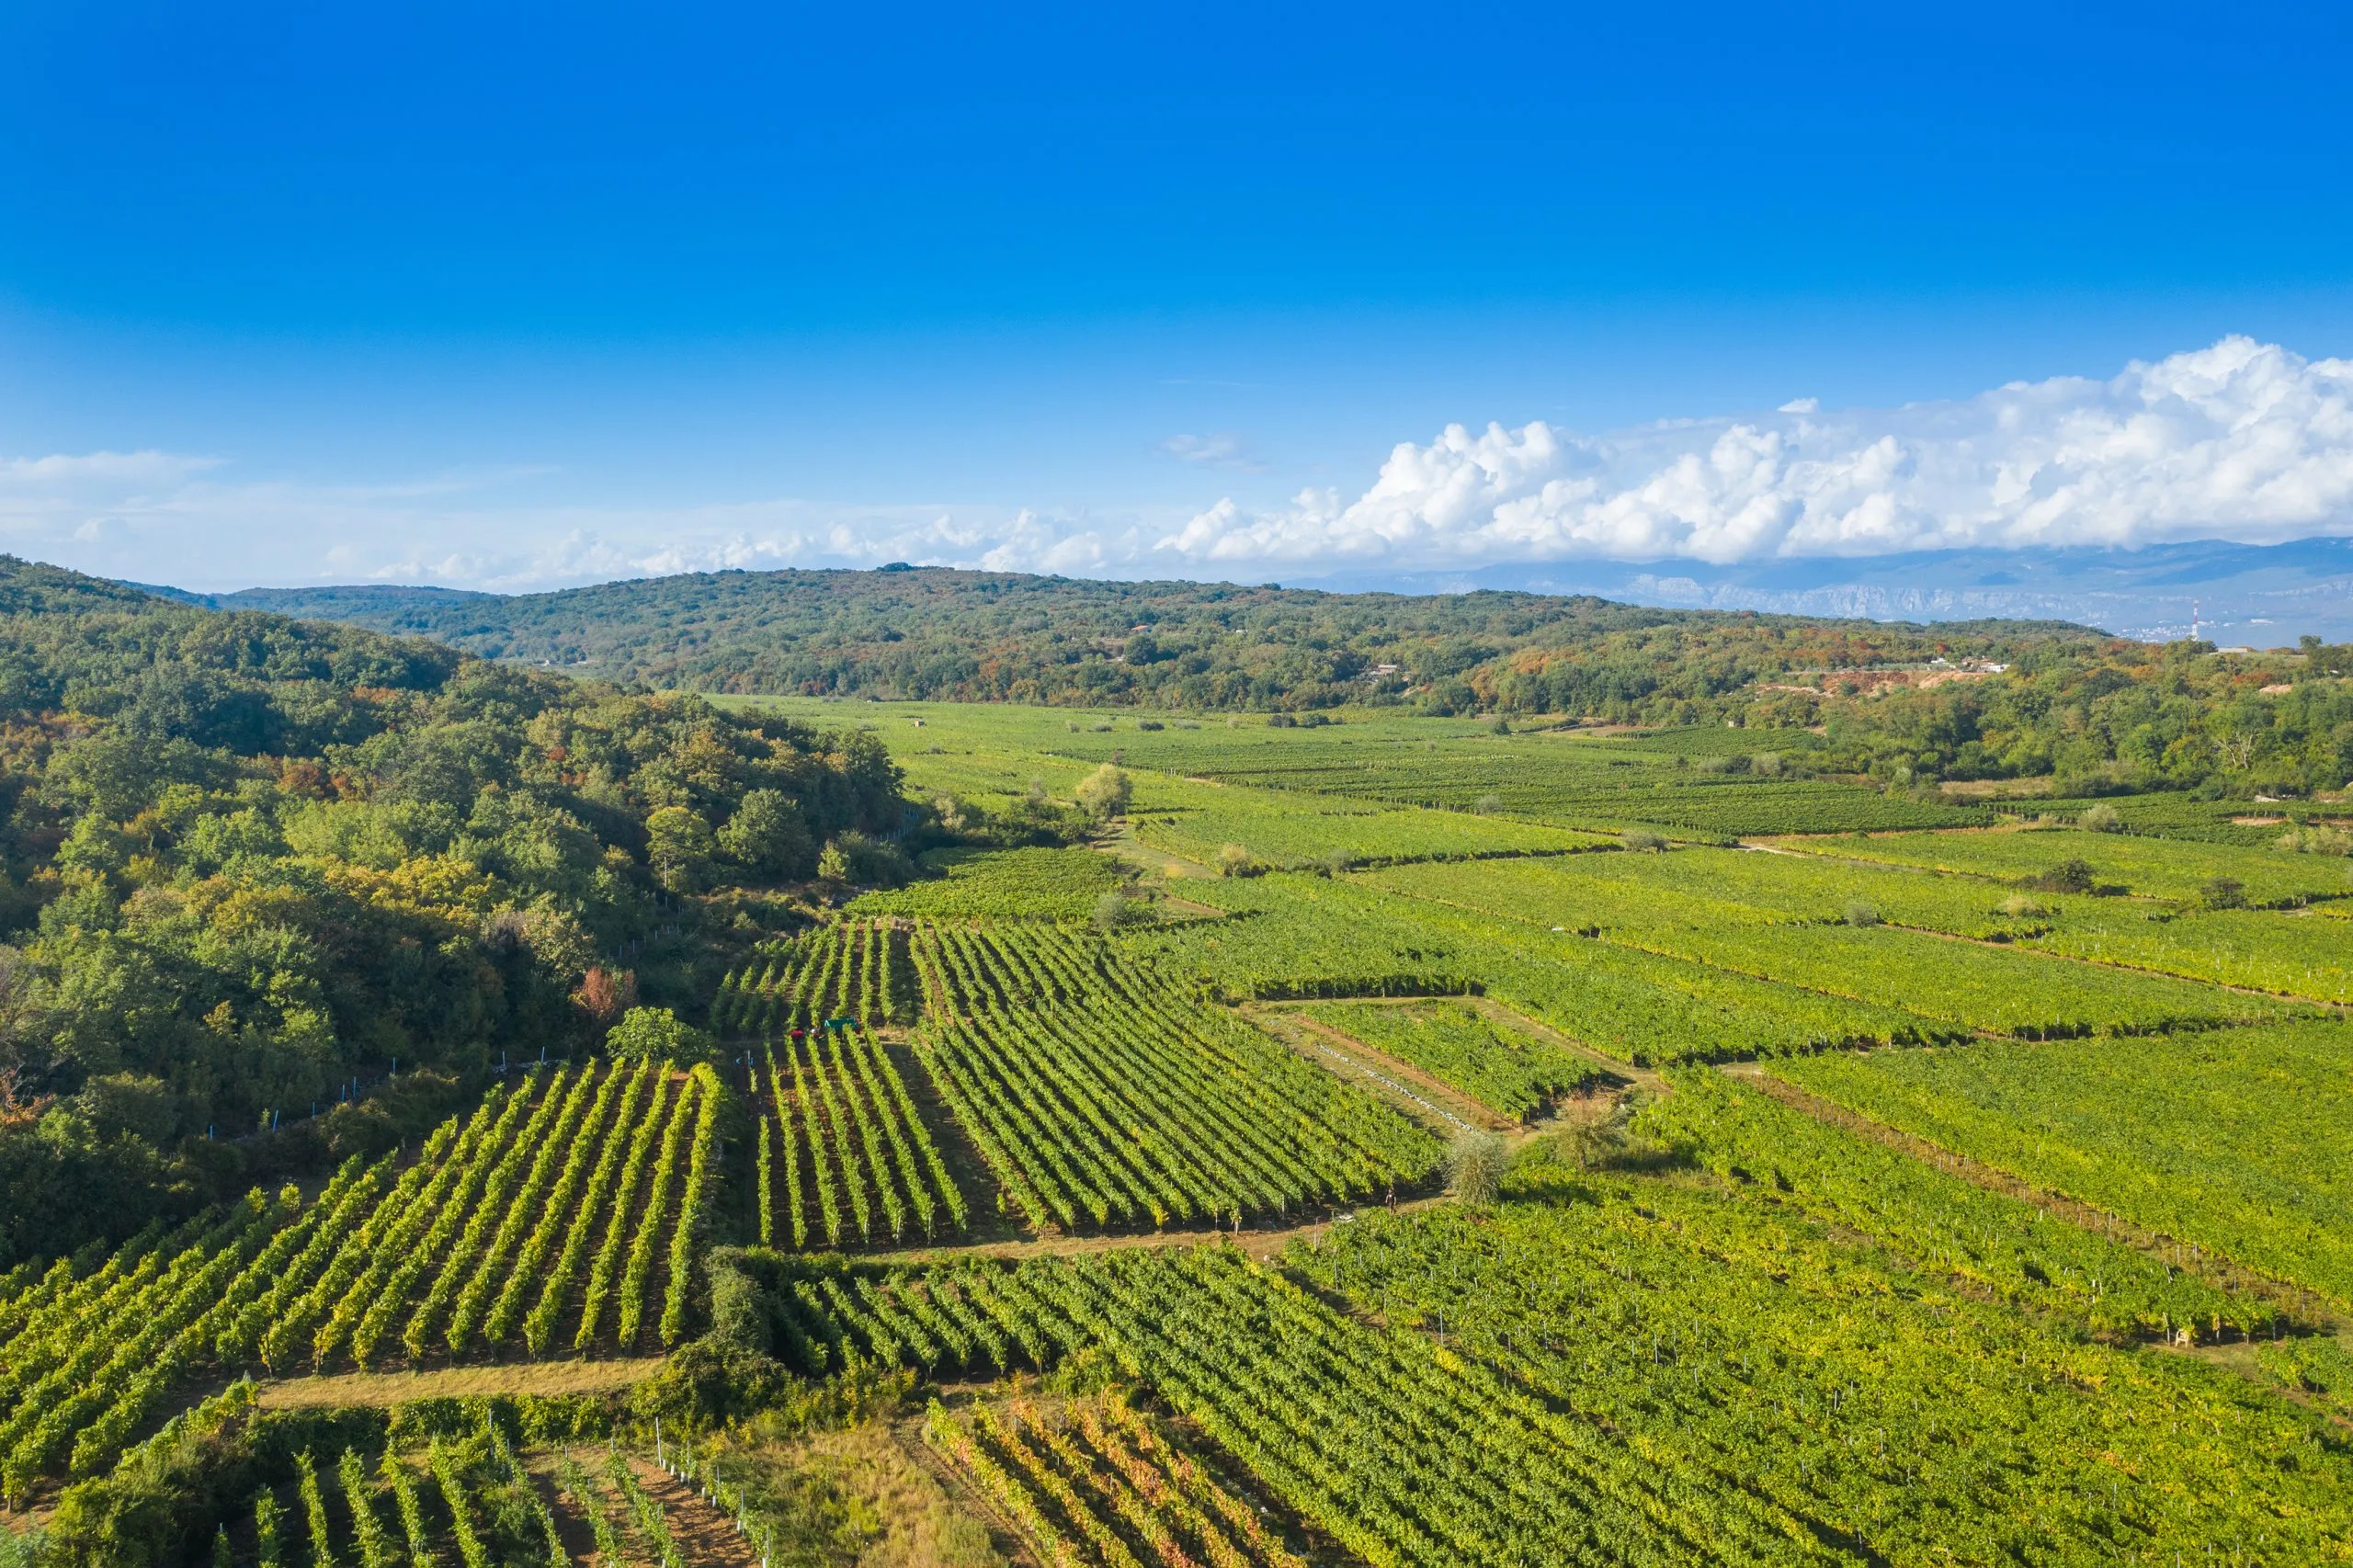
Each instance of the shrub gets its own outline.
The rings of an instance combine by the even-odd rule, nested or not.
[[[1639,852],[1664,853],[1668,844],[1663,835],[1650,830],[1635,829],[1622,834],[1620,840],[1621,847],[1629,851]]]
[[[1488,793],[1481,795],[1474,803],[1473,810],[1479,815],[1492,815],[1499,813],[1503,809],[1504,802],[1499,795]]]
[[[2097,803],[2086,810],[2077,817],[2077,826],[2087,831],[2104,833],[2122,832],[2123,823],[2114,808],[2104,803]]]
[[[1857,901],[1847,904],[1844,913],[1845,923],[1852,926],[1866,927],[1879,925],[1880,917],[1875,908],[1867,903]]]
[[[2086,860],[2078,857],[2064,861],[2035,878],[2029,880],[2029,885],[2048,892],[2072,893],[2087,893],[2094,886],[2094,871]]]
[[[1466,1131],[1457,1135],[1449,1148],[1447,1165],[1449,1188],[1461,1202],[1481,1207],[1495,1200],[1509,1159],[1504,1139],[1491,1132]]]
[[[2202,882],[2200,890],[2200,901],[2206,908],[2221,910],[2244,908],[2246,903],[2243,883],[2239,880],[2226,876],[2218,876]]]
[[[1216,856],[1216,863],[1222,874],[1227,877],[1246,877],[1257,874],[1263,869],[1245,846],[1236,843],[1229,843],[1221,846]]]
[[[856,830],[847,830],[834,837],[818,859],[819,877],[830,881],[889,888],[903,886],[914,877],[914,867],[901,849]]]
[[[1125,815],[1131,799],[1132,786],[1129,776],[1116,765],[1107,762],[1079,784],[1076,792],[1077,802],[1098,820],[1110,820]]]
[[[718,1060],[718,1048],[710,1036],[679,1021],[669,1008],[631,1007],[607,1035],[606,1049],[614,1058],[631,1061],[673,1062],[682,1066]]]

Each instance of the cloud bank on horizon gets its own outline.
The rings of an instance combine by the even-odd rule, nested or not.
[[[1765,415],[1684,420],[1588,437],[1545,425],[1449,426],[1427,443],[1400,442],[1360,495],[1308,489],[1277,510],[1254,511],[1223,498],[1186,517],[891,504],[853,509],[786,500],[666,511],[498,504],[499,475],[460,475],[373,488],[236,480],[230,462],[144,451],[0,460],[0,537],[10,550],[91,571],[209,587],[260,583],[402,581],[517,591],[608,578],[730,567],[869,566],[891,561],[1087,575],[1265,576],[1277,568],[1426,570],[1575,560],[1739,562],[1969,548],[2131,547],[2198,539],[2257,543],[2353,532],[2353,359],[2306,359],[2281,347],[2234,336],[2097,380],[2071,377],[2008,384],[1964,400],[1828,412],[1803,399]],[[1207,468],[1248,462],[1242,437],[1172,437],[1170,451]]]

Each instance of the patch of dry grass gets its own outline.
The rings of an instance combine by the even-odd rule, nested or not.
[[[386,1406],[423,1398],[533,1394],[546,1396],[599,1392],[631,1385],[651,1376],[662,1367],[663,1357],[452,1367],[425,1370],[344,1374],[266,1381],[257,1385],[258,1401],[266,1407]]]

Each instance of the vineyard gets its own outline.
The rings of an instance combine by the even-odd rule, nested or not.
[[[2279,1019],[2295,1016],[2293,1005],[2236,994],[2172,978],[2065,960],[2009,948],[1951,941],[1866,921],[1795,921],[1780,912],[1742,907],[1735,880],[1719,900],[1670,889],[1596,889],[1591,879],[1566,871],[1559,862],[1425,865],[1372,873],[1366,881],[1396,893],[1531,925],[1589,929],[1605,944],[1634,949],[1876,1006],[1903,1009],[1932,1023],[2024,1038],[2144,1032]],[[1818,874],[1812,862],[1800,861],[1801,880]]]
[[[2174,1552],[2283,1563],[2336,1561],[2353,1549],[2353,1522],[2334,1499],[2353,1477],[2353,1460],[2320,1416],[2265,1397],[2238,1375],[2190,1358],[2089,1344],[2075,1323],[1949,1289],[1826,1239],[1810,1219],[1744,1192],[1692,1190],[1568,1169],[1528,1174],[1518,1189],[1533,1199],[1550,1189],[1569,1201],[1511,1203],[1484,1220],[1452,1209],[1399,1220],[1375,1214],[1288,1258],[1305,1279],[1454,1347],[1465,1367],[1487,1367],[1619,1438],[1610,1452],[1643,1454],[1646,1474],[1684,1499],[1673,1517],[1704,1534],[1676,1557],[1713,1562],[1767,1555],[1763,1541],[1795,1532],[1834,1561],[2170,1561]]]
[[[1987,1190],[1893,1150],[1830,1127],[1719,1074],[1682,1069],[1672,1072],[1675,1093],[1644,1112],[1646,1131],[1691,1152],[1718,1175],[1754,1186],[1766,1201],[1790,1206],[1827,1225],[1875,1238],[1923,1270],[1943,1273],[2010,1299],[2080,1318],[2091,1330],[2109,1336],[2263,1335],[2278,1329],[2281,1314],[2268,1303],[2223,1291],[2121,1243],[2093,1234],[2021,1199]]]
[[[1259,864],[1293,869],[1329,863],[1336,856],[1359,867],[1424,860],[1567,854],[1616,844],[1600,834],[1521,822],[1506,817],[1322,798],[1304,800],[1296,792],[1170,778],[1157,780],[1130,816],[1138,841],[1203,865],[1215,865],[1226,845],[1238,845]]]
[[[1790,838],[1777,845],[1794,851],[1990,879],[2013,884],[2042,876],[2068,860],[2082,858],[2095,885],[2120,889],[2135,895],[2196,903],[2207,885],[2220,877],[2238,881],[2249,905],[2285,908],[2315,900],[2353,898],[2353,873],[2340,858],[2279,854],[2268,846],[2247,848],[2192,841],[2154,839],[2128,834],[2040,828],[2027,831]]]
[[[2340,1024],[2319,1024],[2087,1043],[1984,1044],[1961,1051],[1896,1052],[1776,1063],[1777,1074],[1860,1113],[2030,1182],[2124,1217],[2136,1224],[2353,1306],[2353,1160],[2342,1131],[2353,1115],[2353,1036]]]
[[[2282,827],[2268,820],[2245,825],[2234,819],[2251,816],[2292,819],[2309,813],[2309,806],[2275,806],[2267,812],[2251,812],[2248,803],[2204,799],[2181,791],[2115,797],[2080,798],[2029,798],[2004,804],[2005,811],[2030,820],[2073,821],[2093,809],[2103,808],[2113,813],[2125,833],[2174,842],[2202,843],[2256,849],[2267,848],[2281,835]]]
[[[1270,1489],[1293,1515],[1368,1562],[1784,1562],[1796,1540],[1822,1562],[1903,1559],[1959,1539],[1979,1561],[2054,1532],[2085,1551],[2097,1540],[2154,1553],[2234,1538],[2265,1561],[2319,1561],[2353,1547],[2353,1533],[2325,1498],[2353,1476],[2341,1445],[2313,1445],[2321,1425],[2211,1367],[2087,1343],[2075,1327],[2086,1298],[2054,1286],[2050,1323],[1893,1272],[1865,1251],[1841,1250],[1778,1203],[1733,1192],[1679,1194],[1606,1178],[1583,1202],[1515,1205],[1482,1221],[1448,1209],[1401,1220],[1371,1214],[1287,1256],[1290,1271],[1391,1325],[1371,1328],[1227,1251],[1205,1247],[881,1274],[802,1271],[782,1284],[774,1333],[797,1365],[904,1365],[948,1378],[1049,1366],[1097,1346]],[[1889,1199],[1905,1225],[1995,1219],[1915,1191]],[[972,1442],[1011,1481],[1020,1461],[974,1419],[941,1434],[935,1440]],[[1043,1508],[1042,1537],[1102,1541],[1074,1517]],[[2230,1312],[2246,1304],[2185,1290],[2167,1304]],[[2196,1455],[2171,1440],[2185,1423],[2211,1435]],[[993,1419],[1036,1451],[1027,1421],[1010,1415]],[[1022,1493],[1053,1497],[1052,1481],[1028,1471]],[[2059,1250],[2097,1269],[2107,1258]],[[1635,1440],[1602,1439],[1597,1423]]]
[[[967,1206],[890,1054],[870,1032],[851,1028],[822,1028],[811,1034],[796,1027],[783,1042],[761,1050],[751,1093],[758,1123],[755,1171],[758,1238],[762,1244],[843,1246],[936,1237],[967,1224]]]
[[[904,928],[888,920],[858,920],[830,924],[767,951],[762,959],[725,975],[710,1008],[711,1027],[723,1036],[774,1041],[791,1029],[808,1029],[837,1017],[861,1021],[869,1027],[913,1022],[918,1000]]]
[[[1912,1010],[1812,990],[1504,914],[1491,915],[1440,900],[1400,900],[1359,881],[1268,877],[1190,883],[1187,896],[1228,910],[1236,918],[1141,931],[1120,937],[1121,947],[1238,999],[1438,995],[1483,992],[1604,1053],[1633,1063],[1780,1055],[1837,1046],[1949,1038],[1963,1031]]]
[[[387,1447],[371,1465],[348,1447],[331,1466],[306,1451],[296,1456],[294,1495],[290,1501],[268,1490],[256,1494],[239,1530],[221,1527],[213,1562],[278,1568],[352,1562],[366,1568],[450,1562],[461,1568],[489,1568],[493,1564],[566,1565],[571,1562],[556,1514],[502,1432],[487,1424],[478,1435],[454,1441],[436,1437],[421,1452],[404,1454]]]
[[[2341,919],[2318,918],[2319,911],[2285,913],[2231,911],[2154,917],[2130,911],[2096,910],[2086,918],[2069,923],[2035,945],[2074,958],[2340,1006],[2353,1002],[2353,947]]]
[[[63,1259],[0,1302],[0,1480],[12,1501],[45,1474],[88,1475],[110,1464],[134,1433],[194,1376],[210,1369],[316,1369],[511,1352],[585,1354],[680,1344],[688,1331],[692,1280],[715,1187],[720,1082],[709,1067],[683,1075],[652,1065],[618,1064],[540,1073],[436,1131],[413,1165],[347,1163],[315,1201],[261,1197],[166,1234],[151,1231],[85,1272]]]
[[[1992,811],[1806,776],[1836,737],[1703,728],[1644,736],[1528,733],[1393,712],[1319,724],[881,704],[856,710],[918,785],[863,847],[894,886],[850,891],[840,875],[689,893],[662,882],[658,923],[541,997],[573,1059],[509,1071],[497,1034],[460,1070],[354,1075],[313,1126],[188,1142],[180,1206],[0,1272],[0,1478],[8,1568],[456,1568],[849,1562],[1406,1568],[1478,1564],[2353,1563],[2353,1033],[2346,859],[2203,834],[2216,802],[2153,804],[2128,833],[1985,826]],[[129,1073],[6,1112],[76,1159],[142,1104]],[[44,1557],[36,1529],[126,1528],[140,1508],[180,1511],[170,1549]],[[1134,773],[1126,812],[1063,798],[1113,757]],[[181,1017],[187,1028],[245,1028],[243,999]]]
[[[1458,812],[1483,809],[1539,822],[1608,829],[1650,825],[1715,841],[1760,834],[1821,832],[1858,833],[1988,825],[1994,816],[1980,809],[1910,801],[1841,783],[1727,775],[1696,778],[1662,770],[1654,757],[1613,778],[1608,770],[1612,758],[1586,759],[1574,754],[1601,747],[1537,742],[1517,751],[1490,757],[1415,757],[1408,749],[1388,748],[1391,755],[1205,770],[1226,782]]]
[[[990,927],[923,926],[915,949],[933,1002],[916,1047],[940,1090],[982,1150],[1007,1201],[1033,1223],[1063,1227],[1229,1221],[1410,1186],[1428,1176],[1438,1161],[1435,1141],[1382,1104],[1313,1066],[1244,1022],[1176,999],[1166,980],[1120,959],[1103,944],[1040,924]]]
[[[1101,895],[1120,883],[1115,864],[1105,857],[1079,850],[1035,848],[993,853],[949,849],[928,852],[925,865],[938,877],[897,890],[867,893],[853,903],[854,914],[952,919],[1017,917],[1082,920],[1089,916]]]
[[[1459,1002],[1396,1005],[1356,1002],[1312,1005],[1300,1010],[1306,1017],[1382,1052],[1419,1067],[1494,1110],[1514,1119],[1526,1120],[1558,1097],[1597,1084],[1604,1074],[1589,1062],[1498,1023],[1475,1008]]]
[[[925,1437],[1028,1536],[1046,1563],[1077,1568],[1135,1568],[1143,1563],[1210,1563],[1223,1568],[1306,1568],[1252,1507],[1212,1477],[1197,1458],[1177,1448],[1160,1426],[1116,1394],[1049,1410],[1026,1398],[955,1415],[935,1401],[926,1422]]]

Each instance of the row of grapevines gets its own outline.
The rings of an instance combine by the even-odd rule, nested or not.
[[[791,1282],[796,1333],[835,1364],[952,1368],[934,1326],[915,1312],[919,1298],[980,1301],[1029,1365],[1049,1366],[1073,1352],[1097,1348],[1198,1426],[1305,1521],[1370,1564],[1842,1561],[1789,1512],[1698,1472],[1665,1477],[1646,1458],[1597,1428],[1555,1413],[1501,1378],[1412,1334],[1370,1331],[1225,1248],[1142,1249],[879,1278],[810,1269]]]
[[[906,932],[898,923],[885,920],[845,920],[822,927],[767,953],[753,963],[724,977],[710,1012],[712,1028],[722,1035],[773,1039],[789,1029],[812,1028],[832,1017],[850,1017],[872,1025],[913,1022],[917,999],[909,965]]]
[[[17,1498],[42,1474],[101,1471],[165,1401],[206,1369],[259,1360],[272,1369],[375,1364],[389,1339],[414,1359],[516,1344],[543,1352],[576,1302],[575,1349],[590,1349],[616,1319],[618,1348],[633,1346],[658,1301],[658,1335],[665,1346],[684,1338],[700,1234],[716,1170],[720,1079],[708,1066],[682,1077],[655,1066],[617,1065],[546,1072],[435,1131],[417,1164],[393,1178],[394,1159],[347,1163],[314,1202],[260,1194],[168,1233],[153,1226],[96,1267],[52,1266],[6,1303],[0,1364],[0,1491]],[[605,1242],[585,1291],[576,1283],[592,1236],[600,1227]]]
[[[918,952],[944,1005],[917,1042],[935,1078],[999,1177],[1005,1198],[1034,1222],[1077,1226],[1232,1218],[1367,1193],[1427,1176],[1438,1161],[1432,1138],[1372,1097],[1309,1064],[1249,1026],[1216,1009],[1171,1004],[1165,980],[1118,960],[1099,941],[1046,926],[974,929],[924,926]]]
[[[1925,1267],[1952,1275],[2020,1302],[2081,1314],[2088,1327],[2106,1334],[2177,1335],[2182,1330],[2267,1334],[2278,1325],[2279,1312],[2267,1302],[2218,1289],[2128,1246],[2093,1234],[2029,1202],[1985,1188],[1882,1145],[1832,1127],[1712,1070],[1676,1069],[1670,1074],[1676,1092],[1643,1113],[1643,1131],[1688,1150],[1711,1168],[1734,1180],[1753,1181],[1768,1200],[1790,1205],[1828,1224],[1877,1238]]]
[[[827,1245],[904,1240],[918,1228],[926,1239],[938,1235],[942,1222],[961,1230],[968,1220],[968,1208],[891,1056],[870,1034],[858,1030],[827,1030],[815,1039],[788,1038],[780,1058],[772,1047],[765,1052],[752,1089],[760,1105],[763,1161],[758,1173],[762,1244],[779,1242],[774,1188],[780,1183],[790,1245],[806,1245],[813,1227]],[[768,1153],[771,1126],[781,1155]],[[812,1177],[804,1189],[803,1160]]]
[[[2323,1562],[2353,1548],[2353,1461],[2324,1416],[2267,1394],[2243,1374],[2167,1350],[2096,1342],[2077,1291],[2018,1291],[1995,1301],[1975,1285],[1826,1225],[1765,1185],[1711,1186],[1524,1164],[1486,1212],[1449,1206],[1408,1215],[1368,1214],[1282,1260],[1301,1281],[1531,1392],[1643,1461],[1695,1520],[1734,1507],[1765,1509],[1855,1561],[2172,1561]],[[2039,1257],[2088,1257],[2090,1250],[2038,1240]],[[1904,1195],[1855,1219],[1911,1207]]]
[[[1250,1506],[1222,1485],[1120,1396],[1112,1394],[1051,1410],[1019,1397],[1001,1407],[976,1405],[969,1416],[952,1415],[935,1400],[926,1421],[925,1437],[1029,1533],[1045,1561],[1061,1564],[1205,1562],[1221,1565],[1305,1568]]]

